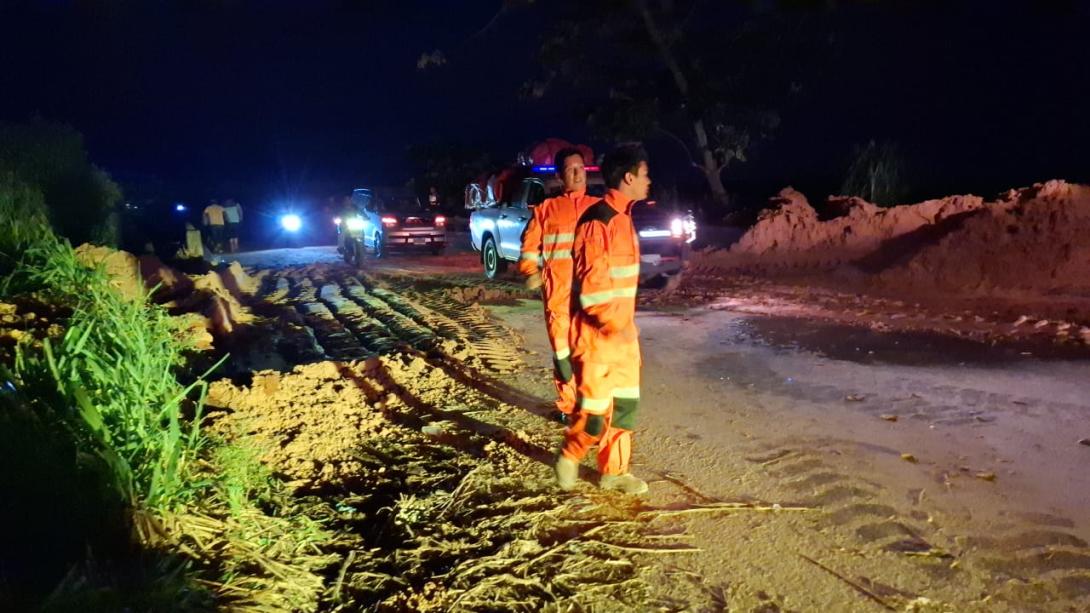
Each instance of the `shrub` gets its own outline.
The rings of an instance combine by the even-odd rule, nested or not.
[[[0,173],[0,276],[6,276],[13,272],[21,260],[27,248],[44,240],[51,235],[46,209],[40,192],[32,188],[18,179],[14,173]]]
[[[116,210],[122,198],[121,190],[105,172],[90,163],[80,134],[70,127],[38,119],[23,124],[0,122],[0,174],[10,174],[39,191],[44,199],[50,221],[55,231],[75,244],[90,242],[107,245],[116,245],[117,235]]]
[[[905,160],[895,144],[888,142],[877,143],[873,139],[865,145],[856,147],[853,153],[853,159],[844,182],[840,190],[842,195],[861,197],[871,203],[887,206],[903,203],[908,191]]]

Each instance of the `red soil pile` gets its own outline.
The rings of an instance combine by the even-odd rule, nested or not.
[[[802,193],[787,187],[771,200],[772,207],[762,213],[756,225],[731,248],[723,262],[736,266],[766,270],[829,270],[875,256],[896,239],[917,234],[926,228],[940,227],[984,206],[983,200],[975,196],[954,196],[910,205],[882,208],[858,198],[830,197],[824,209],[831,213],[832,219],[823,220]]]
[[[933,243],[917,245],[910,255],[881,273],[880,283],[924,289],[933,288],[948,291],[1044,295],[1080,295],[1090,297],[1090,187],[1055,180],[1010,192],[963,221],[957,228]]]
[[[1008,192],[992,203],[974,195],[955,196],[883,209],[857,198],[829,197],[823,220],[802,194],[790,188],[781,191],[756,224],[729,250],[694,255],[694,266],[764,273],[820,273],[846,269],[862,272],[866,280],[889,288],[917,292],[926,291],[1044,295],[1060,294],[1090,296],[1090,187],[1055,180]]]

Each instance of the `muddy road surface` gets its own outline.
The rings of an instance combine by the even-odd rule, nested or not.
[[[484,282],[472,253],[373,260],[362,272],[338,262],[331,248],[245,254],[241,260],[261,286],[249,303],[260,323],[231,339],[235,370],[212,395],[239,427],[271,443],[266,459],[304,495],[316,495],[358,511],[329,524],[346,533],[335,581],[338,595],[389,608],[454,610],[943,611],[1090,611],[1090,396],[1090,360],[1078,355],[972,343],[938,336],[899,334],[732,311],[728,302],[695,308],[644,308],[638,313],[645,363],[633,471],[651,482],[651,492],[640,500],[598,491],[588,462],[583,484],[571,494],[553,488],[551,466],[561,429],[544,417],[550,407],[549,354],[538,302],[513,279]]]

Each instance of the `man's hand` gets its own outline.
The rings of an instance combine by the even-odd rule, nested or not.
[[[534,290],[539,288],[543,285],[542,277],[540,272],[536,272],[526,277],[525,282],[525,286],[527,289]]]

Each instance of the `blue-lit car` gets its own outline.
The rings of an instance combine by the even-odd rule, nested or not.
[[[339,222],[338,246],[347,262],[360,266],[367,255],[381,257],[391,251],[410,250],[424,250],[436,255],[442,253],[446,245],[446,217],[423,207],[416,196],[403,190],[376,191],[362,188],[354,190],[350,214]]]

